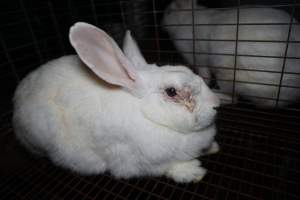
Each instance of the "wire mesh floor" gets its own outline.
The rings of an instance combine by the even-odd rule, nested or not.
[[[220,110],[219,125],[219,133],[217,138],[222,150],[217,154],[200,158],[209,172],[202,181],[196,184],[178,184],[166,178],[142,178],[126,180],[116,180],[108,174],[84,177],[54,166],[46,159],[33,158],[14,142],[12,130],[9,126],[4,126],[1,141],[6,143],[0,147],[6,149],[6,157],[20,159],[9,165],[4,159],[6,169],[1,169],[5,174],[1,175],[0,184],[0,199],[82,199],[179,199],[227,199],[231,200],[238,199],[300,199],[300,135],[300,119],[290,111],[277,113],[261,112],[245,109],[224,108]]]

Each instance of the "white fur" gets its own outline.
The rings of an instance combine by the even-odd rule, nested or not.
[[[136,176],[155,175],[168,175],[176,181],[188,182],[198,180],[203,168],[198,165],[187,166],[186,171],[170,173],[179,162],[187,162],[199,156],[202,149],[209,147],[214,140],[216,130],[213,123],[216,112],[213,108],[219,105],[219,101],[214,94],[210,91],[201,78],[192,73],[189,69],[180,66],[174,67],[166,66],[160,68],[154,65],[134,71],[141,79],[145,87],[141,88],[139,92],[133,93],[122,87],[113,85],[98,78],[76,55],[67,56],[48,62],[28,75],[19,85],[14,95],[14,111],[13,122],[16,135],[21,142],[31,150],[47,156],[58,165],[65,167],[82,174],[95,174],[108,171],[117,177],[127,178]],[[193,89],[193,93],[196,97],[197,105],[194,112],[190,112],[183,107],[164,100],[160,90],[167,85],[187,85]],[[132,39],[133,45],[127,51],[140,53]],[[197,176],[192,176],[187,174],[189,170],[194,170]]]
[[[199,167],[201,166],[201,162],[197,160],[189,160],[191,161],[179,162],[173,165],[173,167],[167,172],[167,176],[174,178],[175,181],[184,183],[186,182],[190,182],[190,180],[194,180],[192,181],[197,182],[201,180],[205,175],[207,171],[205,168]]]
[[[236,67],[240,69],[261,70],[276,71],[277,73],[254,71],[236,70],[236,76],[235,91],[237,95],[245,96],[260,106],[269,107],[274,106],[276,101],[256,98],[250,98],[253,96],[277,99],[278,86],[259,85],[259,83],[271,84],[275,84],[279,85],[283,63],[283,59],[279,58],[271,58],[238,56]],[[167,9],[162,22],[173,41],[177,49],[182,52],[191,52],[193,48],[193,41],[181,40],[175,39],[193,39],[193,34],[192,25],[182,26],[175,26],[185,24],[192,24],[192,11],[174,11],[177,9],[191,9],[192,0],[178,0],[172,2]],[[210,79],[212,72],[216,77],[221,93],[232,94],[234,71],[234,56],[216,55],[196,54],[196,64],[201,66],[198,71],[201,76]],[[239,40],[266,40],[287,41],[289,25],[240,25],[238,36]],[[240,8],[240,14],[239,23],[289,23],[291,18],[290,15],[283,11],[270,8]],[[199,10],[194,11],[194,24],[223,24],[230,23],[235,24],[237,21],[237,9],[228,8],[222,10],[210,9],[194,4],[194,8]],[[284,56],[286,46],[286,42],[245,42],[239,41],[237,53],[243,55]],[[195,27],[195,39],[209,39],[232,40],[236,40],[236,25],[223,25],[206,26],[200,25]],[[196,41],[195,46],[196,52],[205,53],[222,53],[235,54],[235,41]],[[281,87],[280,100],[296,101],[300,96],[300,90],[295,88]],[[283,76],[282,85],[300,87],[300,76],[286,73]],[[284,72],[300,73],[300,59],[287,59]],[[290,43],[288,49],[287,56],[294,57],[300,57],[300,45],[297,43]],[[300,30],[298,26],[294,25],[291,31],[290,41],[295,41],[300,40]],[[193,64],[193,55],[185,53],[183,56],[190,64]],[[287,106],[287,102],[281,101],[278,106]],[[213,68],[209,66],[220,67],[224,68]],[[258,83],[257,84],[244,83],[246,82]]]

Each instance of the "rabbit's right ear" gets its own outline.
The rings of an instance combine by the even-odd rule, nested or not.
[[[128,89],[133,93],[137,93],[138,88],[142,87],[138,71],[133,65],[131,61],[126,57],[118,46],[113,39],[100,29],[87,23],[79,22],[71,27],[69,36],[71,44],[75,49],[81,60],[98,76],[107,82],[113,84],[121,86]]]

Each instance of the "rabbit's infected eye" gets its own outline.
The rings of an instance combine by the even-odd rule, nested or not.
[[[170,97],[173,97],[177,95],[176,89],[174,87],[170,87],[165,89],[166,94]]]

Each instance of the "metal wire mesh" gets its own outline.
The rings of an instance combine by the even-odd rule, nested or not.
[[[167,28],[168,32],[174,35],[172,39],[186,59],[196,67],[213,69],[215,74],[220,74],[217,79],[221,84],[221,88],[224,84],[233,89],[227,91],[233,98],[238,95],[236,92],[243,93],[243,97],[257,101],[258,98],[265,101],[273,102],[276,106],[288,100],[282,97],[285,90],[292,90],[299,93],[299,83],[288,83],[285,79],[288,77],[294,77],[299,80],[299,70],[296,63],[293,71],[287,70],[290,66],[291,62],[298,62],[299,56],[290,49],[298,46],[299,41],[297,40],[294,32],[298,29],[299,24],[294,17],[299,4],[295,2],[290,4],[267,6],[260,6],[254,5],[242,6],[240,1],[237,1],[235,9],[229,8],[215,8],[211,9],[199,7],[195,8],[181,5],[174,6],[168,11],[172,13],[172,17],[178,19],[171,21],[169,17],[162,26]],[[247,18],[250,9],[258,11],[270,7],[281,8],[289,11],[290,15],[287,19],[275,18],[270,21],[258,20]],[[227,17],[229,18],[219,23],[202,21],[199,17],[206,17],[202,13],[211,11],[217,16],[222,11],[230,10],[235,14]],[[278,30],[286,30],[281,39],[271,40],[272,36],[268,37],[264,37],[256,31],[265,28],[266,32],[269,27]],[[259,89],[264,88],[276,91],[276,95],[259,94]],[[275,44],[281,47],[281,54],[272,52]],[[263,66],[268,60],[276,61],[281,66],[273,67],[275,63],[271,63],[267,66]],[[224,31],[223,35],[215,34],[214,30]],[[212,31],[212,34],[200,34],[208,30]],[[252,77],[264,76],[265,79],[256,79]],[[255,93],[247,89],[256,87]],[[183,20],[187,16],[192,17],[192,20]],[[299,99],[295,98],[289,103],[294,103]],[[214,65],[208,65],[204,63],[219,63]],[[256,62],[256,66],[251,66],[251,62]],[[272,80],[268,81],[268,76],[273,76]],[[245,74],[248,74],[251,78],[246,78]],[[198,60],[195,64],[195,54]],[[187,35],[188,30],[193,34]],[[266,48],[264,52],[258,50]],[[211,79],[207,75],[203,78]],[[248,31],[254,35],[245,33]],[[245,88],[242,91],[237,88]],[[251,30],[257,30],[252,33]],[[259,46],[263,44],[265,47]],[[195,28],[197,33],[195,35]],[[220,61],[213,61],[222,59]],[[178,32],[182,34],[176,34]],[[186,14],[193,13],[190,15]]]
[[[19,81],[29,72],[48,60],[67,54],[74,53],[68,42],[68,28],[77,21],[85,21],[96,25],[106,30],[121,45],[125,29],[131,29],[141,48],[142,52],[148,61],[160,64],[185,64],[194,69],[201,67],[209,67],[222,70],[232,70],[234,79],[217,79],[220,81],[232,83],[232,92],[229,94],[235,96],[235,87],[242,83],[255,84],[277,87],[279,91],[275,98],[246,95],[246,98],[256,98],[273,101],[279,103],[284,100],[279,99],[280,88],[285,87],[298,89],[299,85],[284,85],[282,80],[284,75],[288,74],[300,77],[300,72],[286,71],[284,66],[288,60],[298,60],[300,57],[287,55],[288,45],[298,45],[300,41],[290,41],[289,35],[293,27],[300,26],[299,22],[293,21],[255,24],[241,22],[223,23],[222,26],[232,27],[251,26],[287,26],[289,31],[286,38],[281,40],[266,40],[240,39],[237,34],[233,39],[215,38],[198,38],[194,30],[201,26],[220,26],[220,24],[197,24],[194,16],[191,24],[175,25],[177,27],[192,27],[193,38],[170,38],[163,29],[161,22],[166,6],[171,2],[167,0],[134,0],[120,1],[80,0],[56,1],[18,0],[20,1],[0,1],[0,85],[3,96],[0,106],[1,119],[0,136],[0,154],[4,161],[1,165],[0,193],[1,199],[231,199],[300,199],[299,161],[300,153],[299,145],[300,121],[299,105],[296,99],[293,107],[280,110],[259,110],[251,106],[226,106],[220,109],[218,141],[221,146],[221,153],[201,158],[209,174],[198,184],[177,184],[168,179],[148,177],[128,180],[116,180],[107,174],[89,177],[85,177],[54,166],[47,159],[33,158],[16,144],[10,122],[12,105],[11,100],[15,88]],[[286,10],[294,17],[299,20],[299,13],[300,4],[296,1],[265,1],[265,5],[250,5],[255,1],[217,1],[216,5],[209,5],[220,10],[229,9],[225,6],[235,6],[237,10],[237,20],[244,4],[250,3],[249,7],[269,7]],[[280,44],[285,45],[284,55],[253,54],[239,54],[237,47],[238,43],[249,43]],[[282,68],[277,70],[263,69],[240,69],[235,60],[240,57],[269,59],[274,58],[282,61]],[[278,84],[265,82],[259,83],[238,80],[236,72],[240,71],[277,73],[280,78]],[[196,42],[232,42],[235,46],[235,52],[209,52],[197,51]],[[233,58],[234,62],[231,68],[220,66],[204,66],[196,62],[197,55],[215,56],[225,56]],[[173,40],[192,42],[193,48],[185,52],[180,52],[174,47]],[[183,58],[185,54],[193,56],[193,63],[187,63]],[[198,9],[177,10],[179,11],[197,13]]]

